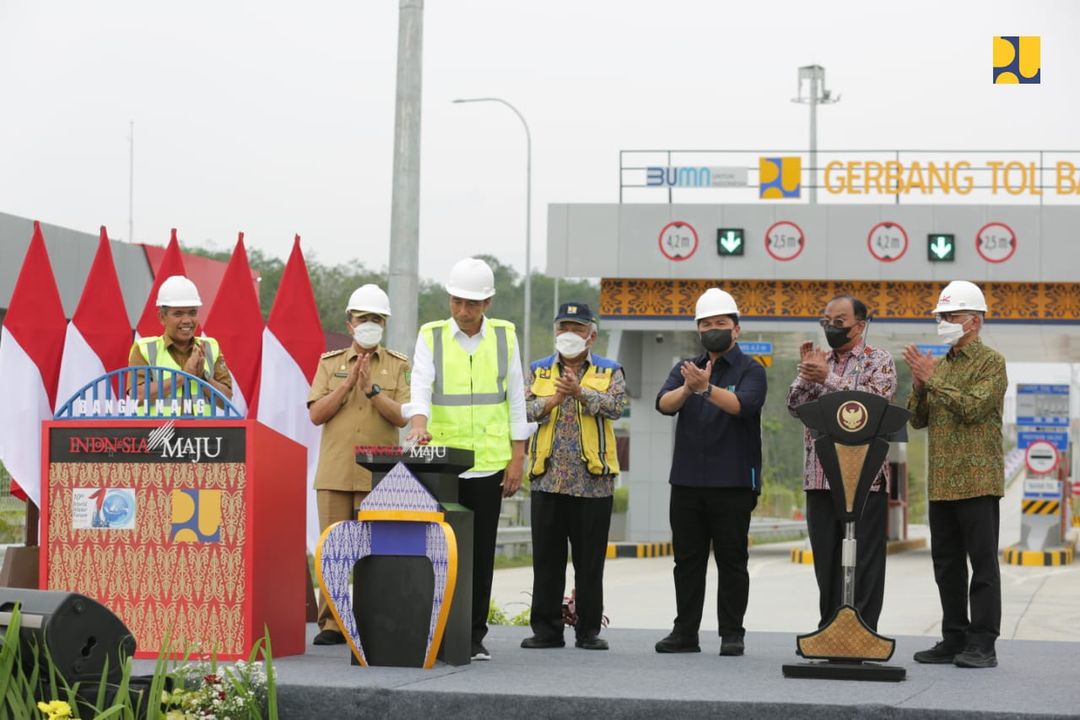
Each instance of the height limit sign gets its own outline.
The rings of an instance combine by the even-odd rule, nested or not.
[[[690,258],[696,251],[698,247],[698,234],[694,227],[688,223],[681,221],[673,221],[663,227],[659,235],[659,249],[666,258],[673,261],[684,261]]]

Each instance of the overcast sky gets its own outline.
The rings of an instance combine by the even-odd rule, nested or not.
[[[500,96],[517,105],[529,121],[534,142],[533,266],[544,267],[548,202],[615,202],[618,198],[618,150],[636,148],[795,148],[807,145],[806,108],[792,104],[798,65],[822,63],[841,102],[820,111],[820,148],[1080,149],[1080,4],[1067,0],[850,2],[675,0],[427,0],[424,21],[420,275],[440,279],[450,263],[467,254],[488,253],[524,267],[524,139],[518,119],[498,105],[451,105],[456,96]],[[173,225],[184,242],[230,248],[241,229],[250,244],[284,257],[296,232],[303,236],[305,250],[330,263],[357,257],[375,269],[388,263],[398,2],[392,0],[183,2],[0,0],[0,210],[90,232],[105,223],[114,237],[128,236],[128,122],[135,120],[135,241],[164,244]],[[1042,35],[1042,85],[1006,87],[991,84],[992,36]]]

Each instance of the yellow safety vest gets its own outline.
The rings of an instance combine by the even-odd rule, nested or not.
[[[435,371],[431,402],[431,416],[428,428],[434,444],[474,451],[474,471],[499,471],[508,466],[511,456],[510,416],[507,392],[507,381],[510,359],[514,354],[516,346],[515,328],[511,322],[487,318],[485,332],[478,347],[470,356],[453,337],[449,319],[428,323],[421,328],[421,335],[432,352]]]
[[[584,414],[581,402],[576,402],[577,415],[582,459],[589,473],[595,475],[607,475],[619,473],[619,468],[613,422],[609,418]],[[530,441],[530,476],[535,477],[543,475],[547,469],[547,461],[551,455],[555,431],[562,405],[555,407]],[[546,398],[556,394],[555,382],[561,375],[561,365],[557,354],[534,362],[531,366],[535,377],[531,389],[536,398]],[[583,387],[605,393],[610,385],[614,372],[620,367],[617,362],[598,356],[590,355],[591,361],[579,384]]]
[[[157,366],[179,371],[183,369],[166,349],[164,336],[138,338],[135,343],[150,366]],[[201,397],[205,402],[203,415],[210,417],[214,400],[203,396],[196,382],[189,381],[186,393],[183,385],[175,386],[171,395],[161,395],[165,401],[162,416],[172,416],[171,402],[173,398],[179,399],[182,405],[184,399],[188,399],[193,403]],[[219,354],[219,344],[215,339],[207,337],[195,338],[202,346],[204,354],[205,372],[212,377],[215,364]],[[142,416],[147,414],[141,403],[137,409],[137,415]],[[147,398],[149,405],[152,409],[157,395]]]

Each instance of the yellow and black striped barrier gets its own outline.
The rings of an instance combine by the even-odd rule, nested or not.
[[[1057,566],[1068,565],[1074,562],[1075,556],[1074,548],[1070,546],[1049,549],[1041,551],[1031,551],[1013,547],[1007,548],[1002,551],[1002,559],[1005,564],[1020,566]]]
[[[1061,500],[1056,500],[1023,499],[1022,502],[1022,514],[1029,515],[1056,515],[1061,513]]]
[[[673,555],[672,542],[634,543],[608,543],[606,559],[622,558],[652,558]]]
[[[919,537],[921,538],[911,538],[904,540],[895,540],[887,542],[886,551],[888,555],[927,547],[927,538]],[[798,564],[813,564],[813,551],[809,548],[793,548],[791,551],[791,562]]]

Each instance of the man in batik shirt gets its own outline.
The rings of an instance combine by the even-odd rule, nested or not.
[[[590,353],[598,330],[589,306],[574,302],[562,305],[555,320],[555,353],[531,364],[532,375],[526,393],[527,419],[540,425],[530,442],[527,461],[531,480],[531,515],[534,578],[530,622],[534,635],[521,642],[524,649],[563,648],[563,613],[568,541],[571,547],[575,578],[577,619],[575,647],[593,650],[608,650],[608,642],[600,636],[603,606],[603,574],[613,499],[614,481],[619,471],[613,424],[621,415],[625,402],[625,380],[622,368],[615,361]]]
[[[826,353],[807,342],[800,347],[799,374],[788,390],[787,404],[790,411],[831,391],[858,390],[873,393],[891,400],[895,394],[897,381],[894,361],[887,351],[867,345],[863,337],[869,322],[865,303],[848,295],[840,295],[827,304],[821,324],[831,351]],[[811,433],[804,430],[804,483],[807,523],[819,593],[820,627],[826,625],[841,604],[843,575],[841,558],[844,524],[837,516],[827,481],[814,449]],[[883,603],[886,556],[886,518],[890,472],[886,462],[874,482],[856,523],[856,557],[855,604],[860,616],[871,628],[876,630]]]
[[[941,292],[935,311],[940,339],[952,348],[939,361],[909,345],[902,355],[912,370],[913,386],[908,402],[912,428],[928,428],[928,489],[931,554],[943,612],[941,641],[934,646],[913,656],[919,663],[950,664],[966,668],[987,668],[997,666],[995,646],[1001,622],[1001,587],[998,554],[1001,498],[1004,494],[1004,454],[1002,444],[1003,401],[1008,382],[1004,357],[979,339],[987,307],[982,291],[968,281],[953,281]],[[968,586],[968,563],[972,569]]]

